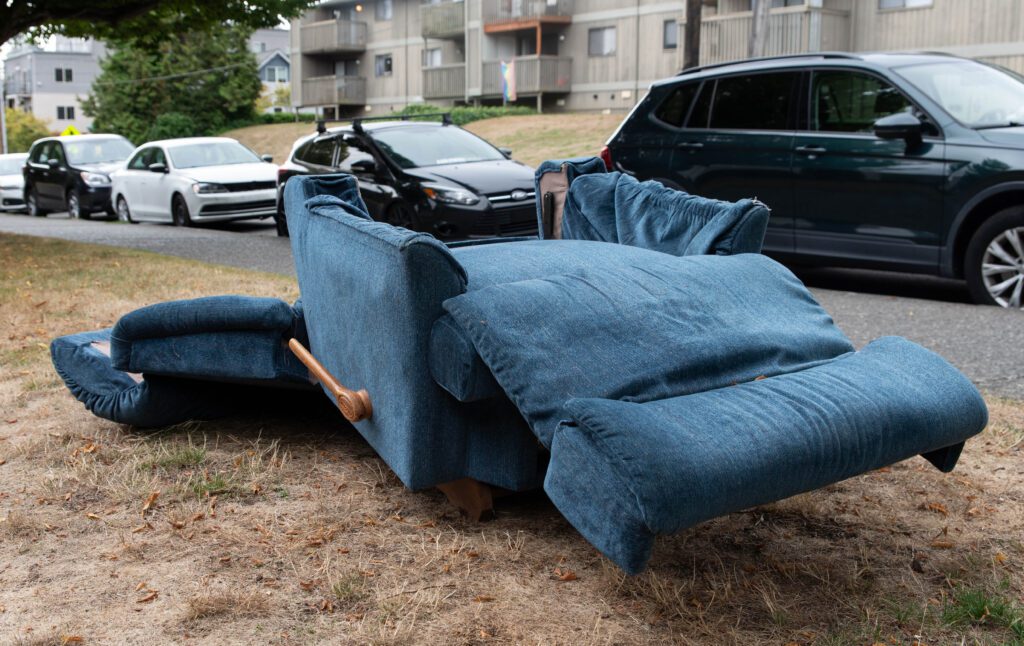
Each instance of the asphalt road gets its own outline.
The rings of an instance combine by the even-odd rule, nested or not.
[[[1024,312],[969,305],[966,289],[961,282],[928,277],[858,270],[794,268],[821,303],[858,347],[879,336],[902,335],[941,354],[968,375],[980,388],[995,395],[1024,400]],[[0,215],[0,231],[133,248],[250,269],[294,275],[289,240],[276,237],[272,221],[231,223],[210,227],[180,229],[166,225],[146,224],[132,225],[98,221],[72,221],[59,214],[40,219],[19,215]],[[2,263],[17,262],[15,258],[3,258]]]

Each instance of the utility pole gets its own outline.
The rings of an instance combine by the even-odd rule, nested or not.
[[[683,69],[693,68],[699,64],[700,41],[701,21],[703,0],[686,0],[686,20],[684,34],[684,54]]]
[[[8,154],[8,144],[6,122],[6,102],[5,89],[4,85],[7,79],[3,79],[0,83],[0,154]]]
[[[748,57],[752,58],[764,56],[770,5],[770,0],[752,0],[752,23],[749,42],[748,43]]]

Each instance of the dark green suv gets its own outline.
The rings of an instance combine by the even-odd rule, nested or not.
[[[693,193],[728,200],[755,196],[773,209],[764,251],[783,260],[808,264],[854,266],[926,273],[965,279],[975,301],[1021,309],[1024,289],[1024,78],[1003,68],[942,54],[874,54],[818,53],[701,67],[657,83],[611,137],[601,155],[609,167]]]

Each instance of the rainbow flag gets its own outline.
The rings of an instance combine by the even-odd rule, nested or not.
[[[504,99],[508,102],[514,102],[517,98],[516,92],[515,71],[514,59],[508,62],[501,61],[500,66],[502,79],[503,95]]]

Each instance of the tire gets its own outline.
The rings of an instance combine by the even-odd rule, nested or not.
[[[274,218],[277,235],[280,237],[289,237],[289,233],[288,228],[287,221],[284,217],[276,216]]]
[[[965,256],[964,273],[972,298],[976,303],[998,305],[1007,308],[1024,308],[1024,206],[1015,206],[1000,211],[983,223],[970,239]]]
[[[84,212],[81,207],[80,198],[77,192],[73,189],[69,189],[65,197],[66,209],[70,219],[89,219],[90,215],[88,212]]]
[[[390,205],[385,213],[384,222],[397,227],[400,227],[415,231],[418,230],[418,220],[414,210],[409,206],[401,202]]]
[[[187,204],[184,199],[179,195],[175,195],[172,200],[171,210],[173,225],[181,227],[187,227],[192,226],[192,221],[189,213]]]
[[[39,198],[37,189],[33,186],[26,196],[26,204],[28,212],[31,216],[38,217],[45,217],[49,212],[39,207]]]
[[[129,223],[135,223],[131,216],[130,210],[124,196],[118,196],[115,214],[118,221]]]

